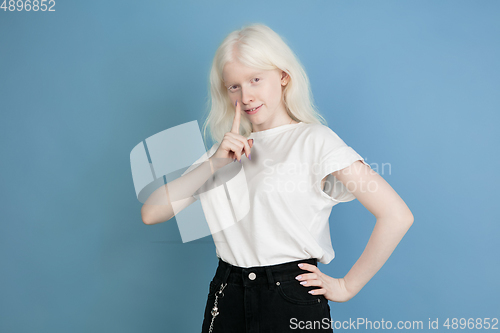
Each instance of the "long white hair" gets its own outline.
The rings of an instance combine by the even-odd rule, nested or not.
[[[210,93],[208,105],[211,104],[209,113],[203,125],[203,135],[206,140],[207,127],[210,131],[211,137],[214,142],[220,143],[226,132],[230,131],[233,123],[235,108],[230,101],[227,89],[224,85],[222,74],[225,64],[237,60],[247,67],[262,70],[273,70],[278,69],[287,73],[290,77],[289,81],[283,90],[282,97],[287,112],[292,119],[306,123],[319,123],[327,125],[326,121],[317,110],[313,102],[313,98],[308,77],[300,62],[294,53],[278,34],[266,25],[260,23],[245,26],[241,29],[231,32],[223,41],[215,53],[210,73]],[[252,128],[250,121],[244,117],[241,117],[240,128],[240,134],[246,137],[250,135]]]

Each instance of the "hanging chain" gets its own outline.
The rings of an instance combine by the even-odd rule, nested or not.
[[[213,329],[213,324],[216,316],[219,315],[218,306],[217,308],[218,302],[218,297],[220,296],[221,298],[224,297],[223,289],[227,286],[227,283],[224,284],[221,284],[220,290],[215,293],[216,299],[215,297],[215,301],[213,309],[211,310],[212,318],[211,325],[210,323],[209,333],[211,333]]]

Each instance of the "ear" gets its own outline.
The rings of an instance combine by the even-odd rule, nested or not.
[[[281,82],[282,86],[284,86],[289,82],[290,78],[290,76],[284,71],[282,71],[281,78]]]

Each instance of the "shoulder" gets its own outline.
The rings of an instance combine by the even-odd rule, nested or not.
[[[327,146],[331,148],[343,146],[345,145],[345,143],[334,130],[327,126],[319,123],[313,124],[304,124],[303,129],[304,133],[307,135],[308,139],[312,140],[315,144]]]

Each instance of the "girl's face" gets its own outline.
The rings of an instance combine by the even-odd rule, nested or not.
[[[229,62],[224,66],[223,75],[224,84],[227,90],[227,93],[234,107],[236,101],[240,103],[242,111],[247,118],[252,123],[254,131],[262,130],[285,124],[290,120],[284,104],[282,100],[282,87],[287,84],[289,77],[286,73],[279,70],[262,70],[250,68],[245,66],[239,62]],[[249,110],[258,107],[258,109],[251,111]]]

